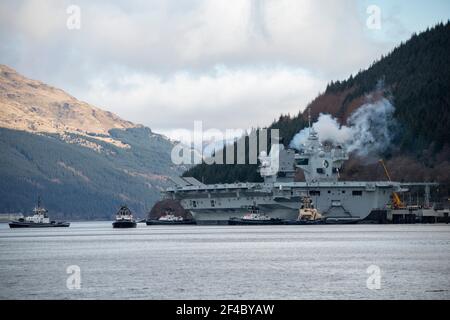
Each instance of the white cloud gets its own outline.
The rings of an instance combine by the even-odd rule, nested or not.
[[[295,69],[282,67],[249,69],[234,69],[223,66],[216,66],[210,73],[194,75],[186,72],[178,72],[166,79],[154,74],[143,74],[139,73],[127,74],[116,79],[114,83],[108,82],[108,79],[97,79],[90,84],[90,89],[86,96],[87,100],[99,105],[106,105],[110,110],[128,118],[133,121],[148,125],[157,130],[162,130],[171,136],[169,129],[176,128],[192,129],[195,120],[200,120],[204,122],[204,128],[217,128],[222,130],[234,128],[246,129],[250,126],[265,126],[282,112],[296,113],[303,107],[324,87],[325,81],[313,77],[307,72],[301,69]]]
[[[149,125],[153,128],[167,131],[180,127],[189,128],[196,119],[205,120],[210,127],[244,127],[268,124],[281,113],[296,113],[325,88],[325,83],[333,79],[344,78],[369,64],[392,46],[366,35],[364,10],[362,16],[356,0],[245,0],[239,1],[217,0],[191,0],[163,1],[159,0],[113,1],[48,1],[24,0],[1,2],[0,7],[0,55],[3,61],[26,75],[65,89],[79,98],[113,111],[127,119]],[[76,3],[81,9],[81,30],[73,31],[66,29],[66,7]]]
[[[282,63],[307,68],[332,77],[346,75],[363,67],[388,48],[366,36],[365,16],[360,13],[355,0],[247,0],[230,2],[226,0],[202,1],[138,1],[134,2],[120,1],[95,2],[84,0],[76,1],[81,9],[82,30],[70,31],[66,27],[68,1],[47,1],[25,0],[17,4],[12,2],[2,3],[2,11],[11,12],[11,18],[4,22],[4,27],[9,29],[24,50],[20,57],[9,57],[18,64],[26,63],[27,55],[33,48],[40,49],[38,45],[48,49],[37,51],[44,60],[69,54],[73,61],[103,71],[117,65],[140,71],[173,73],[183,69],[203,71],[221,63],[229,65]],[[50,52],[47,44],[57,41],[59,50]]]
[[[14,22],[17,23],[17,27],[22,31],[27,39],[38,41],[45,41],[57,35],[60,25],[65,26],[66,21],[64,16],[65,10],[54,2],[46,1],[33,0],[24,3],[18,10],[18,16],[21,17]],[[14,16],[10,17],[14,20]]]

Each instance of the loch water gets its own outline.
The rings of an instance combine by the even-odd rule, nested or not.
[[[0,299],[450,299],[450,225],[318,225],[296,226],[148,226],[139,223],[137,229],[112,229],[111,222],[75,222],[68,228],[26,229],[9,229],[7,224],[0,224]]]

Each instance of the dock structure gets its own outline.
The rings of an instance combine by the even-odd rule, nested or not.
[[[423,208],[416,206],[411,206],[404,209],[392,209],[388,211],[388,220],[395,224],[400,224],[423,223],[449,223],[449,209],[437,210],[430,208]]]
[[[431,207],[430,206],[430,188],[433,187],[438,187],[440,183],[434,182],[411,182],[409,183],[401,183],[401,187],[405,188],[418,187],[423,187],[424,189],[424,201],[423,206],[427,208]]]
[[[410,182],[401,184],[402,188],[408,189],[412,188],[423,187],[424,192],[421,206],[418,199],[416,204],[412,204],[410,199],[410,203],[400,208],[392,208],[387,211],[387,220],[395,224],[425,223],[449,223],[449,213],[450,209],[437,209],[431,204],[430,197],[430,188],[439,186],[439,183],[433,182]]]

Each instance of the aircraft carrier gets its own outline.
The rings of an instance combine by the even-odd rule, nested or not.
[[[341,145],[329,146],[320,143],[317,132],[310,126],[308,139],[299,152],[293,149],[285,149],[282,143],[273,144],[269,155],[261,153],[259,157],[260,163],[259,172],[265,182],[255,183],[205,184],[192,177],[177,177],[173,179],[176,185],[163,191],[164,198],[178,200],[184,208],[190,212],[198,224],[226,224],[230,218],[244,215],[249,206],[257,206],[265,214],[273,218],[278,218],[286,220],[297,220],[301,199],[305,196],[309,196],[318,210],[327,220],[336,223],[353,223],[368,219],[378,212],[387,210],[392,192],[402,192],[406,191],[399,182],[385,181],[339,181],[339,173],[348,156],[345,147]],[[295,169],[301,169],[305,177],[305,182],[294,182]]]

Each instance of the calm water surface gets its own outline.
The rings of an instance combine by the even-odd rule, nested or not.
[[[0,299],[301,299],[450,299],[450,225],[373,225],[327,226],[149,226],[140,223],[137,229],[113,230],[110,222],[81,222],[72,224],[70,228],[30,229],[9,229],[7,224],[0,224]],[[81,288],[73,290],[66,288],[67,266],[78,265],[81,271]],[[381,286],[379,290],[368,290],[366,283],[369,274],[365,271],[371,265],[378,265],[381,271]]]

